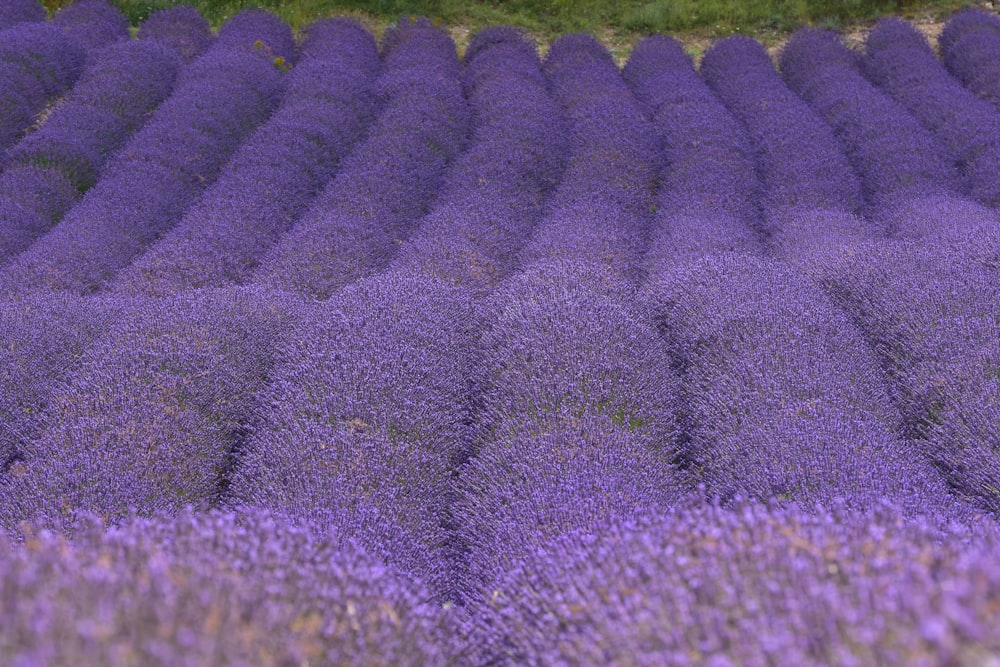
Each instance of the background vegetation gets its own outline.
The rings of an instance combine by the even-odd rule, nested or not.
[[[752,32],[756,34],[786,33],[806,23],[841,29],[854,24],[868,22],[888,13],[908,18],[941,18],[960,7],[978,3],[967,0],[623,0],[612,2],[602,0],[114,0],[135,24],[148,17],[151,12],[183,2],[194,6],[216,26],[241,9],[257,6],[269,9],[297,28],[323,16],[346,13],[364,18],[378,29],[405,15],[420,15],[439,19],[450,26],[463,26],[473,31],[485,25],[503,23],[525,28],[545,42],[564,32],[585,31],[608,37],[627,38],[654,32],[685,32],[712,37],[738,32]],[[52,12],[71,0],[44,0]]]

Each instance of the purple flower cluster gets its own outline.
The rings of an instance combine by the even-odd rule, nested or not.
[[[65,93],[75,82],[82,72],[85,64],[85,55],[81,48],[59,29],[44,22],[23,22],[0,32],[0,165],[5,161],[4,151],[26,133],[36,121],[36,116],[43,111],[47,102]]]
[[[906,107],[943,142],[953,162],[959,166],[969,184],[971,197],[990,206],[1000,205],[1000,112],[966,89],[948,73],[922,35],[906,22],[894,17],[881,20],[869,34],[866,43],[866,56],[863,62],[864,72],[895,99]]]
[[[92,56],[96,52],[113,42],[129,38],[129,22],[123,12],[106,0],[75,0],[55,13],[51,23],[60,28]]]
[[[473,113],[474,128],[468,149],[457,159],[436,198],[434,208],[421,222],[391,265],[400,270],[421,270],[477,290],[489,291],[516,267],[519,251],[543,213],[544,203],[561,176],[567,140],[562,110],[547,89],[535,46],[516,30],[502,27],[484,29],[475,35],[467,50],[464,78]]]
[[[5,30],[17,24],[25,22],[40,22],[45,20],[46,16],[45,7],[37,0],[6,0],[0,7],[0,31]]]
[[[28,135],[8,152],[6,169],[0,176],[0,261],[5,261],[27,248],[34,240],[55,225],[75,199],[59,196],[52,199],[45,197],[43,206],[32,205],[25,200],[47,189],[62,193],[68,185],[78,193],[89,189],[99,177],[105,162],[149,116],[172,91],[179,64],[176,56],[159,43],[122,41],[106,48],[87,69],[80,81],[52,112],[40,128]]]
[[[385,36],[383,70],[374,87],[382,101],[381,109],[366,138],[343,161],[339,172],[299,221],[262,260],[252,276],[255,282],[324,299],[349,283],[385,269],[400,243],[407,237],[441,185],[446,169],[465,144],[470,123],[468,103],[462,93],[460,66],[451,37],[428,22],[403,20]]]
[[[723,667],[932,664],[936,665],[988,663],[1000,650],[1000,629],[994,618],[1000,599],[1000,530],[985,521],[972,530],[942,529],[924,522],[910,520],[888,507],[860,515],[836,506],[820,513],[747,504],[729,510],[710,505],[628,521],[610,521],[600,531],[574,533],[528,556],[471,612],[479,619],[477,644],[483,652],[478,664],[545,665],[622,664],[651,667],[666,664]]]
[[[850,159],[861,176],[867,205],[876,216],[887,200],[934,194],[957,194],[961,188],[959,172],[947,157],[943,146],[903,107],[873,85],[859,72],[857,56],[845,48],[835,32],[809,28],[797,31],[781,53],[782,74],[790,87],[806,99],[831,125],[843,143]]]
[[[1000,18],[995,13],[971,9],[967,9],[954,15],[945,26],[939,41],[942,58],[949,71],[974,93],[991,102],[1000,110]]]
[[[357,23],[343,18],[312,23],[303,44],[301,58],[287,78],[284,99],[272,117],[243,143],[217,180],[184,217],[182,221],[116,279],[112,289],[122,293],[164,295],[190,289],[243,282],[265,253],[299,216],[334,173],[340,161],[365,134],[374,112],[372,89],[380,67],[375,39]]]
[[[901,406],[908,435],[918,440],[957,493],[984,504],[989,510],[1000,515],[1000,453],[995,432],[998,406],[996,379],[1000,360],[996,353],[1000,335],[996,306],[1000,300],[994,272],[984,268],[979,262],[949,249],[901,242],[859,245],[829,268],[826,280],[829,292],[860,326],[890,377],[897,404]]]
[[[212,49],[182,70],[173,93],[106,166],[104,176],[64,218],[60,224],[13,260],[0,274],[0,293],[11,295],[39,289],[63,289],[83,294],[99,290],[153,241],[175,224],[203,189],[214,180],[227,159],[253,129],[270,115],[282,92],[281,71],[254,43],[281,43],[273,34],[290,36],[290,28],[273,17],[258,20],[257,12],[251,12],[250,20],[241,20],[242,13],[224,25]]]
[[[764,191],[763,207],[766,214],[775,217],[788,210],[826,209],[853,212],[861,207],[860,185],[831,129],[797,96],[788,89],[775,70],[767,53],[759,43],[747,37],[735,36],[715,42],[705,54],[701,64],[701,74],[726,105],[743,123],[753,142]]]
[[[72,525],[80,511],[94,511],[105,517],[118,519],[130,512],[176,511],[188,505],[207,507],[216,501],[236,447],[249,421],[253,396],[265,383],[276,346],[295,317],[295,304],[278,295],[232,290],[208,290],[171,299],[145,299],[123,304],[125,311],[99,340],[86,349],[73,372],[48,397],[43,430],[29,442],[22,443],[21,458],[0,486],[0,522],[10,530],[21,520],[44,517],[58,525]]]
[[[40,297],[0,303],[0,388],[0,479],[5,478],[17,459],[23,458],[26,445],[32,441],[44,423],[43,417],[51,395],[74,367],[92,342],[109,326],[120,309],[114,304],[101,301],[84,301],[77,297],[46,295]]]
[[[455,465],[468,447],[471,395],[467,380],[474,355],[478,315],[467,292],[436,279],[411,274],[389,273],[356,281],[326,301],[312,304],[281,350],[271,383],[258,401],[262,407],[230,485],[229,503],[267,508],[305,518],[364,545],[368,550],[429,583],[438,595],[447,595],[451,573],[449,507],[451,480]]]
[[[903,420],[894,405],[877,359],[847,316],[836,308],[811,281],[778,262],[739,255],[721,255],[690,263],[650,284],[646,297],[683,374],[686,443],[681,456],[690,475],[707,486],[708,492],[725,500],[740,496],[761,500],[778,497],[809,507],[840,499],[855,508],[868,509],[888,499],[912,514],[950,510],[949,493],[935,471],[897,434]]]
[[[634,289],[609,268],[561,260],[539,263],[507,281],[486,303],[487,330],[481,341],[482,354],[474,379],[479,398],[474,455],[459,472],[457,516],[464,545],[469,551],[463,594],[472,598],[491,588],[500,574],[536,548],[565,531],[586,528],[611,514],[624,516],[642,509],[668,510],[683,494],[683,483],[670,458],[677,450],[676,400],[678,387],[670,360],[655,330],[635,307]]]
[[[879,228],[857,216],[862,200],[860,183],[832,130],[802,99],[789,90],[773,67],[770,57],[760,44],[747,37],[736,36],[718,41],[706,52],[701,65],[701,74],[732,112],[742,121],[752,140],[762,188],[762,203],[770,251],[796,264],[809,264],[810,258],[830,247],[876,235]]]
[[[208,21],[192,7],[185,5],[178,5],[167,9],[155,12],[139,26],[137,36],[138,40],[156,40],[171,48],[187,63],[204,53],[211,45],[214,38]]]
[[[645,249],[660,159],[658,141],[641,105],[632,94],[607,49],[591,36],[582,34],[563,35],[552,44],[545,60],[544,69],[556,99],[564,108],[568,118],[569,152],[563,177],[547,205],[547,212],[522,250],[520,262],[525,267],[536,261],[562,259],[610,266],[621,275],[637,277],[641,254]]]
[[[112,667],[141,664],[178,666],[343,664],[430,667],[460,664],[465,651],[459,636],[461,612],[429,603],[426,588],[404,577],[354,545],[311,532],[307,526],[267,512],[255,511],[239,514],[185,513],[177,517],[132,518],[120,526],[105,526],[95,517],[86,517],[73,543],[47,531],[34,529],[26,535],[22,546],[14,546],[0,533],[0,654],[9,665],[105,665]]]
[[[645,271],[649,276],[669,269],[687,257],[696,257],[714,252],[742,250],[752,252],[761,246],[757,197],[760,186],[756,175],[753,150],[746,131],[698,76],[689,57],[677,41],[661,36],[651,36],[634,48],[623,73],[637,98],[649,108],[655,129],[663,145],[664,166],[660,178],[657,212],[651,233],[650,245],[644,258]]]

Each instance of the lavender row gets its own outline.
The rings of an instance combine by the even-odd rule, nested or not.
[[[106,0],[75,0],[70,4],[63,7],[53,16],[51,23],[59,28],[86,51],[89,64],[100,50],[116,41],[129,39],[129,22],[123,12]]]
[[[547,207],[547,212],[521,253],[520,264],[526,267],[537,261],[563,259],[612,266],[620,275],[637,276],[639,260],[645,247],[659,158],[656,136],[640,105],[630,91],[607,49],[589,35],[576,34],[563,36],[553,43],[547,55],[544,68],[555,97],[564,108],[569,120],[569,154],[564,174]]]
[[[705,53],[700,73],[734,115],[740,119],[751,137],[762,190],[761,200],[770,251],[780,257],[796,262],[828,247],[876,236],[883,230],[858,216],[862,201],[861,185],[831,128],[799,97],[789,90],[775,70],[767,53],[760,44],[749,38],[736,36],[718,41]]]
[[[970,187],[970,196],[989,206],[1000,205],[1000,112],[966,89],[948,73],[922,35],[901,19],[889,18],[881,20],[869,34],[866,43],[866,55],[862,62],[864,73],[910,111],[942,141],[951,159],[961,170]]]
[[[216,181],[184,217],[182,221],[125,270],[120,273],[111,288],[120,293],[164,295],[195,288],[242,283],[269,248],[291,227],[316,195],[331,178],[341,160],[364,135],[375,111],[372,88],[381,66],[374,38],[356,22],[341,19],[313,23],[308,29],[300,59],[285,83],[287,91],[277,112],[242,144]]]
[[[144,515],[159,511],[176,512],[186,506],[209,507],[216,502],[229,474],[234,451],[245,434],[253,396],[265,383],[276,347],[296,314],[295,305],[285,298],[262,293],[212,290],[172,299],[144,299],[125,304],[126,310],[99,340],[86,349],[76,367],[50,395],[39,434],[22,445],[21,455],[0,485],[0,522],[11,531],[23,520],[44,519],[59,527],[72,527],[80,511],[91,511],[115,521],[135,510]]]
[[[854,508],[866,510],[887,499],[911,514],[946,513],[953,509],[946,487],[933,468],[898,435],[902,422],[877,359],[849,318],[833,306],[818,287],[780,262],[735,255],[723,255],[688,264],[651,282],[646,297],[683,376],[683,406],[686,441],[681,456],[688,474],[726,502],[736,497],[766,500],[776,496],[808,508],[841,499]]]
[[[7,664],[65,666],[89,664],[116,667],[139,664],[176,666],[272,664],[276,665],[339,664],[430,666],[461,665],[466,651],[459,633],[461,621],[458,609],[444,609],[427,601],[427,589],[385,566],[355,545],[343,544],[301,523],[277,515],[255,511],[239,514],[185,513],[178,517],[133,518],[118,526],[106,526],[94,516],[84,517],[74,541],[67,543],[63,537],[33,528],[19,548],[0,535],[0,655]]]
[[[535,47],[520,32],[503,27],[478,31],[467,51],[464,81],[474,115],[474,128],[468,148],[456,161],[429,214],[422,221],[392,263],[392,267],[401,271],[420,270],[480,291],[488,291],[515,268],[521,247],[542,215],[544,203],[561,176],[566,149],[566,133],[562,110],[548,91]]]
[[[958,13],[945,26],[940,39],[940,48],[943,61],[951,73],[973,92],[1000,109],[1000,18],[994,13],[969,9]]]
[[[662,144],[664,167],[661,173],[656,216],[652,226],[650,245],[643,260],[646,274],[651,275],[670,268],[686,258],[722,251],[742,250],[753,252],[761,244],[757,196],[760,186],[755,171],[753,148],[745,130],[697,75],[691,60],[677,41],[661,36],[652,36],[639,43],[634,49],[624,70],[624,75],[636,97],[649,108],[653,125]]]
[[[450,487],[454,467],[468,446],[471,398],[467,381],[478,331],[476,310],[467,292],[434,279],[410,274],[388,273],[354,282],[325,302],[313,303],[279,354],[280,363],[258,403],[262,406],[231,482],[229,504],[266,508],[310,520],[346,540],[355,540],[375,555],[430,584],[437,597],[447,597],[451,588],[453,543],[450,513]]]
[[[859,324],[890,378],[896,404],[901,405],[906,433],[922,445],[924,456],[935,462],[949,483],[961,495],[972,499],[994,513],[1000,512],[1000,465],[995,430],[999,397],[996,392],[997,344],[1000,339],[1000,318],[997,313],[998,293],[993,272],[962,253],[943,248],[905,243],[877,242],[858,246],[827,267],[824,280],[837,303]]]
[[[46,16],[45,9],[38,0],[8,0],[0,6],[0,32],[21,23],[34,22],[41,22],[45,20]]]
[[[159,41],[179,55],[184,62],[190,62],[204,53],[212,44],[214,37],[207,21],[192,7],[185,5],[179,5],[155,12],[139,26],[137,36],[139,40],[152,40]]]
[[[225,162],[246,136],[270,114],[282,94],[281,72],[272,62],[273,50],[287,37],[287,45],[292,47],[290,28],[269,15],[254,11],[242,13],[223,26],[213,48],[183,71],[174,91],[141,130],[134,135],[105,168],[105,175],[56,227],[0,271],[0,293],[11,295],[35,290],[61,289],[83,294],[98,291],[161,234],[174,225],[199,194],[213,181]],[[291,51],[278,56],[291,59]]]
[[[55,26],[39,22],[25,22],[0,32],[0,158],[0,162],[5,161],[4,151],[18,141],[31,127],[47,103],[67,91],[81,74],[85,63],[85,53],[72,39]]]
[[[862,176],[867,203],[867,215],[885,225],[890,234],[903,237],[918,237],[959,234],[966,228],[979,226],[992,217],[990,210],[975,205],[962,196],[962,179],[957,169],[947,156],[944,147],[904,108],[874,86],[859,71],[856,57],[842,44],[835,33],[813,29],[805,29],[796,33],[786,46],[781,57],[783,75],[790,86],[804,97],[834,127],[855,167]]]
[[[6,168],[0,176],[0,261],[5,261],[22,251],[57,223],[76,200],[76,194],[87,190],[97,181],[109,156],[137,130],[172,91],[179,64],[177,57],[157,42],[126,42],[107,47],[95,60],[78,83],[49,116],[40,128],[27,136],[8,152]],[[47,191],[58,193],[56,197],[39,195]]]
[[[25,298],[0,304],[0,347],[4,352],[0,359],[0,479],[5,478],[16,462],[24,457],[26,447],[44,425],[44,414],[54,391],[76,365],[86,350],[114,320],[121,309],[114,303],[99,301],[85,302],[77,297],[46,295],[40,298]]]
[[[452,40],[445,32],[422,21],[414,23],[403,21],[385,37],[383,72],[374,88],[382,99],[381,110],[367,136],[343,162],[341,169],[295,226],[264,257],[250,278],[253,282],[325,299],[351,282],[385,269],[399,245],[409,234],[441,185],[446,169],[465,144],[470,119],[468,104],[461,91],[460,66]]]
[[[528,556],[499,583],[490,599],[469,611],[478,619],[476,641],[483,654],[478,664],[543,665],[591,664],[757,666],[804,665],[977,664],[1000,652],[1000,634],[994,612],[1000,600],[1000,575],[994,563],[1000,554],[1000,533],[994,524],[985,522],[968,529],[941,529],[931,522],[911,521],[889,507],[858,515],[837,505],[819,512],[744,504],[729,511],[710,505],[625,521],[611,519],[598,529],[576,532]]]
[[[643,508],[666,511],[684,494],[684,482],[670,460],[677,451],[676,399],[679,390],[670,362],[655,331],[635,307],[634,288],[607,267],[559,260],[538,263],[507,281],[487,301],[484,317],[487,324],[474,377],[478,400],[474,457],[459,471],[457,515],[463,545],[470,551],[462,592],[469,600],[489,595],[498,577],[523,557],[569,529],[584,529],[610,514],[626,516]]]

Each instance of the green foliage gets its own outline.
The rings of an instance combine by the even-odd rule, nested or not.
[[[763,30],[787,32],[807,23],[832,28],[874,19],[884,14],[936,16],[942,18],[952,11],[974,3],[970,0],[622,0],[614,4],[601,0],[111,0],[124,11],[134,25],[147,18],[152,12],[178,4],[191,4],[215,27],[244,8],[257,7],[271,11],[298,29],[321,17],[346,14],[361,17],[380,29],[405,15],[436,18],[449,25],[462,25],[474,31],[486,25],[507,24],[523,28],[545,40],[551,40],[565,32],[584,31],[606,36],[608,29],[618,37],[633,37],[652,32],[694,32],[704,35],[716,36],[737,32],[757,32]],[[45,7],[52,13],[72,0],[44,0]]]

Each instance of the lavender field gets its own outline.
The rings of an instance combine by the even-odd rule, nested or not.
[[[638,43],[622,69],[595,37],[568,33],[540,53],[529,37],[507,26],[480,30],[460,56],[450,34],[425,19],[403,19],[379,39],[349,18],[320,19],[298,35],[270,13],[244,10],[216,31],[190,6],[156,12],[134,32],[121,12],[103,0],[79,0],[49,18],[37,0],[0,0],[0,666],[95,665],[608,665],[641,666],[1000,665],[1000,16],[973,9],[954,15],[935,44],[901,19],[885,18],[854,51],[835,33],[809,27],[794,34],[776,59],[749,36],[720,39],[695,64],[677,40],[657,34]]]

